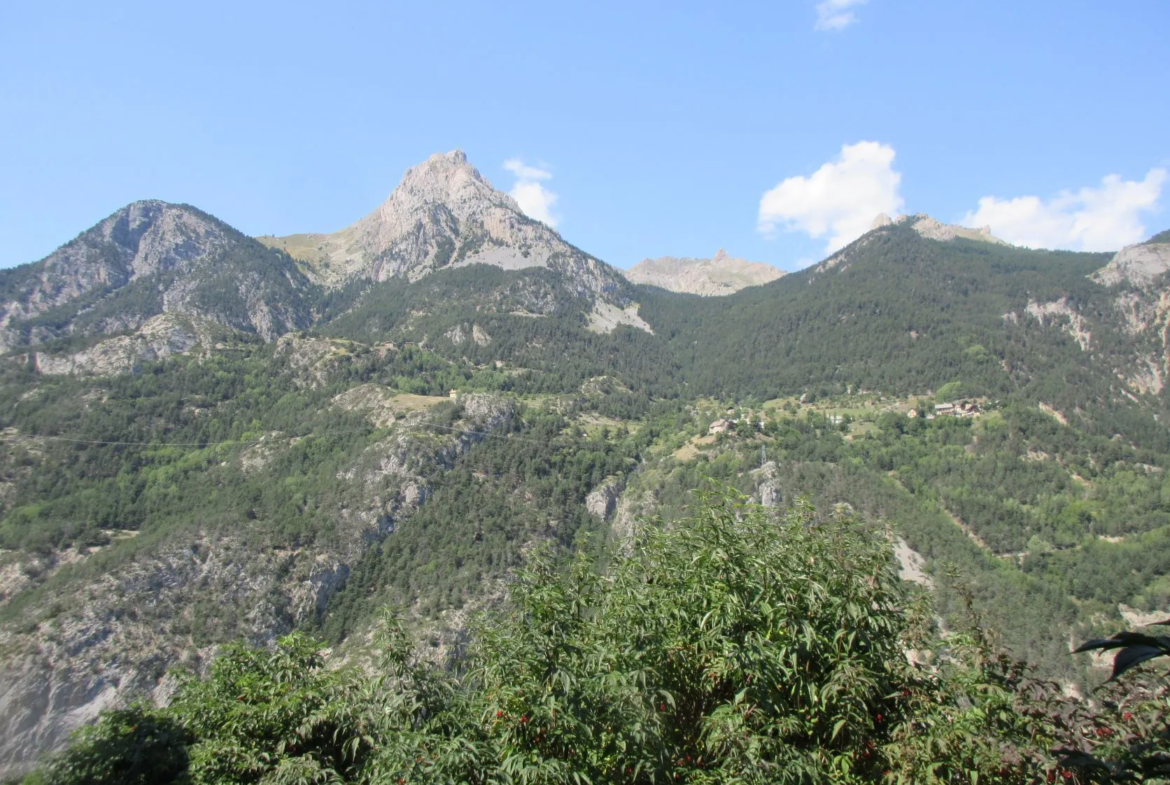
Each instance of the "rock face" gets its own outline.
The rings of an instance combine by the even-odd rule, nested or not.
[[[1121,374],[1133,390],[1140,393],[1161,393],[1170,375],[1170,289],[1166,285],[1166,275],[1170,270],[1170,233],[1163,232],[1149,241],[1123,248],[1102,268],[1091,275],[1090,279],[1110,289],[1114,306],[1124,332],[1133,338],[1134,355]]]
[[[1114,286],[1125,282],[1136,288],[1148,289],[1158,277],[1170,271],[1170,243],[1151,242],[1128,246],[1119,251],[1105,267],[1093,274],[1092,279],[1106,286]]]
[[[960,238],[1001,245],[1011,245],[1005,241],[991,234],[991,227],[987,226],[975,229],[954,225],[944,224],[929,216],[920,214],[908,217],[913,229],[925,238],[946,242]]]
[[[780,487],[778,467],[774,461],[768,461],[761,467],[751,472],[751,476],[756,483],[756,492],[755,497],[759,504],[766,507],[777,507],[783,500],[783,495]]]
[[[407,171],[398,187],[380,207],[352,225],[333,234],[314,234],[257,238],[269,246],[282,249],[310,265],[325,285],[339,285],[356,279],[378,281],[400,278],[414,281],[438,269],[484,263],[509,270],[542,267],[563,272],[583,297],[608,299],[623,307],[627,304],[620,295],[621,279],[617,271],[565,242],[555,230],[524,215],[514,198],[495,189],[467,160],[462,150],[434,156]]]
[[[1132,393],[1157,395],[1162,393],[1170,376],[1170,289],[1167,285],[1170,265],[1170,236],[1165,232],[1149,241],[1123,248],[1104,267],[1089,275],[1089,279],[1106,288],[1106,297],[1112,302],[1112,309],[1086,308],[1068,296],[1047,303],[1030,299],[1022,314],[1007,313],[1004,317],[1018,323],[1020,316],[1027,315],[1046,325],[1059,327],[1077,341],[1083,351],[1113,365],[1115,374],[1126,383]],[[1110,349],[1092,336],[1095,329],[1107,334],[1119,333],[1124,337],[1121,351]]]
[[[429,410],[410,411],[385,437],[355,457],[337,473],[336,499],[322,512],[334,520],[330,540],[294,547],[260,547],[231,527],[220,525],[191,531],[145,548],[120,568],[70,583],[56,594],[22,610],[24,621],[0,628],[0,779],[23,773],[37,755],[60,746],[73,729],[109,709],[143,698],[165,703],[175,686],[166,669],[178,663],[199,670],[208,664],[220,643],[240,638],[263,645],[320,615],[362,554],[403,525],[431,497],[424,475],[453,467],[455,460],[488,434],[506,426],[516,414],[515,402],[495,396],[473,393],[460,400],[460,418],[452,424],[432,422]],[[240,471],[264,471],[263,461],[246,453],[211,470],[226,477]],[[56,561],[73,563],[94,557],[94,549],[70,550],[56,556]],[[292,446],[289,439],[270,438],[263,443],[269,457]]]
[[[615,510],[624,489],[624,483],[620,478],[609,477],[596,488],[590,492],[586,498],[585,506],[588,511],[602,521],[608,520]]]
[[[76,335],[98,335],[137,329],[153,316],[169,313],[198,316],[259,335],[269,341],[286,330],[307,326],[310,312],[304,300],[311,285],[289,256],[268,249],[214,218],[189,206],[143,200],[122,208],[41,261],[0,272],[0,350]]]
[[[174,355],[210,349],[216,336],[225,332],[220,326],[203,319],[177,314],[163,314],[149,319],[131,335],[119,336],[101,341],[89,348],[67,355],[61,355],[39,352],[33,354],[34,364],[39,373],[52,375],[115,375],[135,371],[142,362],[162,360]]]
[[[1001,245],[1011,244],[991,234],[991,226],[986,226],[976,229],[955,225],[945,224],[926,214],[900,215],[893,218],[882,212],[874,220],[871,226],[871,231],[895,224],[908,223],[920,236],[943,242],[951,241],[959,238]]]
[[[644,260],[624,273],[631,282],[655,286],[676,292],[710,296],[726,295],[747,287],[765,284],[784,276],[785,272],[769,264],[747,261],[729,256],[721,248],[712,259],[664,257]]]

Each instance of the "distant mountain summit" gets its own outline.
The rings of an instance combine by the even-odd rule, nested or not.
[[[203,317],[271,340],[283,332],[308,325],[310,310],[303,297],[312,285],[287,255],[268,249],[219,220],[189,206],[146,199],[120,209],[40,261],[0,271],[0,350],[72,336],[98,335],[137,329],[154,315],[172,313]]]
[[[629,269],[624,275],[634,283],[650,285],[676,292],[710,296],[728,295],[747,287],[765,284],[784,276],[785,272],[769,264],[748,261],[728,256],[721,248],[712,259],[661,257],[656,259],[646,259]]]
[[[893,224],[906,222],[920,235],[926,238],[945,242],[960,238],[1002,245],[1011,245],[1005,241],[992,235],[990,225],[975,229],[957,225],[945,224],[926,214],[902,215],[892,219],[883,212],[874,219],[871,229],[876,229]]]
[[[357,278],[379,282],[399,277],[414,281],[439,269],[480,263],[511,270],[540,267],[561,271],[584,290],[597,294],[611,292],[620,286],[620,279],[614,269],[565,242],[555,230],[526,216],[512,197],[494,188],[467,160],[464,152],[458,150],[436,155],[408,170],[383,205],[350,226],[331,234],[299,234],[282,237],[263,236],[257,239],[308,264],[310,270],[324,285],[335,286]]]
[[[1107,265],[1092,276],[1094,280],[1106,286],[1114,286],[1121,283],[1127,283],[1139,289],[1146,289],[1159,277],[1170,271],[1170,231],[1164,231],[1145,242],[1124,247],[1113,258]]]

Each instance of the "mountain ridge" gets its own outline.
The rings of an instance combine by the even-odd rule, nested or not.
[[[730,257],[722,248],[711,258],[681,258],[671,257],[647,258],[625,271],[625,277],[634,283],[655,286],[674,292],[710,296],[728,295],[749,286],[756,286],[771,282],[785,275],[785,271],[768,264]]]
[[[629,304],[614,296],[620,287],[620,274],[613,268],[563,240],[554,229],[525,215],[512,197],[494,188],[458,149],[444,154],[435,154],[422,163],[407,170],[386,201],[358,221],[334,233],[259,237],[260,242],[286,251],[307,264],[323,285],[336,287],[357,279],[381,282],[397,278],[413,281],[442,268],[484,264],[507,270],[548,267],[582,284],[586,294],[623,307]]]
[[[117,210],[42,260],[0,272],[0,349],[10,349],[70,336],[109,334],[138,328],[149,318],[166,312],[205,317],[271,340],[283,332],[308,326],[312,285],[288,255],[268,249],[217,218],[188,205],[144,199]]]
[[[771,507],[813,492],[825,510],[846,502],[877,521],[905,521],[909,545],[935,564],[963,553],[995,606],[1006,598],[1035,617],[1005,618],[1008,641],[1058,662],[1071,623],[1094,623],[1073,604],[1090,590],[1060,583],[1059,564],[1085,564],[1102,549],[1119,561],[1139,546],[1148,555],[1141,574],[1102,589],[1101,608],[1160,602],[1160,538],[1170,539],[1170,505],[1161,494],[1162,473],[1170,469],[1165,331],[1167,276],[1106,287],[1099,274],[1121,255],[1037,251],[963,237],[932,239],[906,220],[881,225],[817,266],[721,297],[694,297],[631,284],[598,259],[591,279],[579,272],[592,258],[516,211],[450,153],[428,163],[395,200],[354,223],[353,254],[329,283],[279,248],[268,248],[191,207],[146,201],[125,207],[43,260],[1,277],[12,350],[0,363],[0,638],[11,657],[0,670],[0,766],[15,770],[101,708],[152,695],[165,701],[167,666],[205,667],[217,645],[238,637],[262,644],[291,629],[314,629],[357,647],[378,602],[400,602],[436,657],[461,640],[468,612],[501,601],[510,575],[534,543],[573,548],[578,532],[621,539],[637,528],[637,516],[680,505],[709,471]],[[526,262],[511,225],[558,243],[539,266],[481,263],[485,249]],[[906,412],[961,398],[989,408],[979,421],[908,419]],[[504,216],[498,238],[480,231],[496,209]],[[1007,502],[995,483],[1021,477]],[[930,480],[947,492],[914,496]]]

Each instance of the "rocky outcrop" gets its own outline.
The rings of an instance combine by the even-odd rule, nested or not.
[[[948,242],[957,239],[965,239],[1007,246],[1009,243],[993,235],[990,226],[984,226],[976,229],[957,225],[945,224],[926,214],[900,215],[893,218],[882,212],[874,220],[871,226],[871,231],[898,224],[907,224],[922,237],[942,242]]]
[[[1122,330],[1132,338],[1133,353],[1119,374],[1134,392],[1159,394],[1170,374],[1170,290],[1166,286],[1166,273],[1170,271],[1170,244],[1160,235],[1147,242],[1123,248],[1102,268],[1089,276],[1091,280],[1109,288]]]
[[[477,324],[473,324],[469,331],[465,331],[464,325],[457,324],[444,333],[444,337],[456,346],[459,346],[469,339],[476,345],[482,347],[489,345],[491,342],[491,335]]]
[[[721,248],[712,259],[662,257],[655,259],[645,259],[625,272],[625,276],[634,283],[650,285],[676,292],[708,296],[726,295],[747,287],[765,284],[784,276],[785,272],[769,264],[748,261],[728,256]]]
[[[653,329],[638,313],[638,305],[634,304],[621,308],[609,303],[601,302],[596,302],[588,316],[587,329],[593,332],[606,334],[612,332],[620,326],[624,325],[653,334]]]
[[[1107,265],[1092,275],[1092,279],[1105,286],[1115,286],[1124,282],[1135,288],[1148,289],[1160,277],[1170,271],[1170,243],[1144,243],[1125,247],[1119,251]]]
[[[215,337],[224,335],[224,331],[220,326],[198,318],[172,314],[164,314],[148,319],[134,334],[103,340],[86,349],[67,355],[57,355],[41,352],[34,353],[33,358],[38,373],[53,375],[116,375],[135,371],[143,362],[162,360],[175,355],[208,350],[214,345]]]
[[[0,635],[5,654],[0,674],[0,771],[7,776],[22,771],[39,752],[59,746],[73,729],[96,716],[100,711],[143,698],[165,700],[170,696],[166,670],[179,662],[198,669],[211,658],[216,642],[242,636],[256,643],[269,642],[320,612],[323,601],[341,582],[347,569],[336,557],[322,551],[259,552],[235,538],[203,532],[142,555],[117,572],[108,572],[82,585],[73,584],[68,594],[44,599],[44,606],[25,610],[26,617],[37,618],[31,631],[8,626]]]
[[[415,281],[441,268],[485,264],[511,270],[539,267],[560,271],[577,295],[591,299],[599,298],[625,307],[622,279],[616,270],[565,242],[553,228],[527,217],[512,197],[494,188],[468,161],[462,150],[434,156],[407,171],[401,182],[380,207],[347,228],[331,234],[313,234],[258,238],[261,242],[286,251],[311,265],[322,282],[333,286],[357,279],[380,281],[399,278]]]
[[[783,500],[779,478],[779,471],[777,465],[774,461],[768,461],[761,467],[751,472],[751,476],[756,486],[755,499],[760,505],[767,507],[778,507]]]
[[[289,256],[273,252],[220,221],[189,206],[144,200],[122,208],[39,262],[0,272],[0,350],[32,345],[67,336],[107,335],[140,328],[152,317],[165,313],[199,317],[274,340],[279,334],[308,325],[311,313],[306,300],[311,285]]]
[[[119,288],[146,276],[175,269],[226,248],[232,239],[227,228],[189,208],[158,201],[143,201],[134,203],[116,212],[39,262],[6,272],[2,275],[14,291],[0,307],[0,326],[7,327],[13,322],[38,315],[98,290]]]
[[[1029,300],[1025,310],[1027,314],[1044,324],[1051,324],[1058,323],[1065,332],[1075,339],[1083,351],[1089,351],[1092,345],[1092,335],[1089,329],[1087,321],[1071,306],[1067,298],[1062,298],[1056,302],[1040,303],[1034,300]]]
[[[277,340],[274,358],[288,365],[298,386],[317,387],[325,383],[329,375],[346,351],[345,342],[324,338],[308,337],[294,333],[289,333]]]
[[[602,521],[608,520],[615,510],[624,488],[624,482],[619,478],[609,477],[587,495],[585,504],[587,511]]]
[[[987,226],[976,229],[954,225],[944,224],[929,216],[920,214],[911,216],[907,219],[914,230],[923,237],[943,242],[948,242],[959,238],[1000,245],[1009,245],[1011,244],[991,234],[991,227]]]

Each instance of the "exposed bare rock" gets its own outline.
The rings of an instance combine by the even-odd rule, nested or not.
[[[780,487],[778,466],[774,461],[768,461],[761,467],[751,472],[751,476],[756,484],[756,490],[755,497],[759,504],[766,507],[777,507],[784,500]]]
[[[585,505],[589,512],[601,520],[608,520],[615,510],[624,488],[624,483],[620,478],[609,477],[587,495]]]
[[[1040,303],[1034,300],[1029,300],[1025,312],[1045,325],[1063,320],[1062,329],[1075,339],[1083,351],[1089,351],[1092,344],[1092,336],[1085,319],[1070,306],[1067,298],[1063,298],[1057,301],[1046,303]]]
[[[991,227],[987,226],[975,229],[954,225],[944,224],[929,216],[920,214],[908,217],[912,228],[922,236],[931,239],[945,242],[960,238],[984,242],[1000,245],[1011,245],[1005,241],[991,234]]]
[[[1132,344],[1135,350],[1128,363],[1118,373],[1137,393],[1161,393],[1170,374],[1170,288],[1158,283],[1170,269],[1170,245],[1163,234],[1148,242],[1125,247],[1115,255],[1109,263],[1088,277],[1105,287],[1119,287],[1112,292],[1114,306],[1120,316],[1124,332],[1136,339]]]
[[[1170,271],[1170,243],[1144,243],[1125,247],[1119,251],[1108,264],[1089,277],[1105,286],[1114,286],[1124,282],[1141,289],[1149,288],[1157,278]]]
[[[444,337],[456,346],[462,345],[466,339],[465,334],[461,325],[455,325],[444,334]]]
[[[596,302],[589,315],[588,328],[591,332],[602,333],[611,333],[619,326],[624,325],[640,329],[653,335],[653,330],[649,324],[638,315],[638,304],[628,305],[623,309],[609,303],[601,302]]]
[[[346,342],[322,338],[312,338],[290,333],[281,337],[277,342],[275,354],[276,359],[286,361],[296,376],[298,384],[310,387],[317,387],[324,383],[338,360],[347,350]]]
[[[925,559],[908,545],[905,540],[899,537],[894,541],[894,552],[899,564],[899,575],[904,580],[916,583],[930,589],[934,586],[932,578],[925,571]]]
[[[348,571],[335,557],[323,552],[256,552],[234,538],[202,534],[142,555],[117,574],[107,573],[71,589],[69,595],[52,597],[50,606],[25,609],[26,618],[34,619],[32,632],[10,627],[0,637],[5,654],[0,674],[0,769],[10,774],[23,770],[37,753],[59,746],[73,729],[105,710],[151,695],[166,699],[165,676],[168,666],[181,662],[197,667],[214,653],[213,638],[243,636],[257,643],[267,642],[317,613]],[[217,629],[225,623],[218,615],[229,610],[236,629]],[[199,599],[214,596],[227,602],[215,606],[201,605]]]
[[[579,295],[591,299],[602,297],[624,307],[620,275],[614,269],[566,243],[554,229],[526,216],[512,197],[494,188],[467,160],[462,150],[434,156],[407,171],[399,185],[379,208],[350,226],[332,234],[312,234],[257,238],[263,243],[283,250],[311,265],[322,282],[333,286],[355,279],[383,281],[398,277],[414,281],[440,268],[485,264],[512,270],[543,266],[563,273]]]
[[[748,261],[728,256],[721,248],[712,259],[663,257],[655,259],[646,259],[626,271],[625,275],[632,282],[660,287],[671,291],[708,296],[726,295],[747,287],[765,284],[784,276],[785,272],[769,264]]]
[[[465,325],[457,324],[444,332],[444,337],[454,345],[459,346],[469,339],[476,345],[481,347],[489,345],[492,339],[489,333],[477,324],[472,324],[469,330],[465,329]]]
[[[148,697],[165,702],[170,693],[165,671],[179,662],[198,670],[206,666],[219,643],[239,637],[261,645],[317,617],[349,575],[350,567],[367,548],[405,523],[431,496],[424,478],[435,466],[450,468],[456,459],[484,434],[506,426],[517,410],[513,401],[495,396],[470,394],[460,400],[461,418],[452,424],[431,421],[428,411],[420,408],[396,423],[393,434],[368,449],[337,475],[344,501],[329,512],[336,522],[329,542],[291,549],[257,549],[254,543],[228,532],[197,531],[140,552],[118,570],[67,584],[69,593],[42,597],[21,609],[21,622],[0,629],[0,777],[22,772],[41,752],[59,747],[71,731],[103,710]],[[15,560],[0,561],[0,581],[5,581],[6,599],[28,590],[32,574],[62,568],[59,560],[14,569]],[[269,434],[262,444],[275,450],[285,443],[280,434]],[[238,470],[225,464],[220,471]]]
[[[122,208],[41,261],[0,272],[0,284],[8,295],[0,303],[0,350],[41,343],[68,335],[106,335],[140,328],[154,315],[170,313],[204,318],[272,340],[290,329],[307,326],[310,316],[303,298],[310,284],[287,256],[276,254],[218,220],[189,206],[143,200]],[[52,309],[52,320],[35,320]]]
[[[629,552],[632,548],[645,519],[654,514],[658,507],[658,501],[650,491],[627,488],[617,503],[610,526],[611,536],[625,552]]]
[[[175,314],[162,314],[148,319],[134,334],[106,339],[86,349],[64,356],[38,352],[34,354],[35,367],[42,374],[115,375],[135,371],[142,362],[155,361],[194,351],[205,352],[213,346],[215,338],[224,334],[223,327],[203,319]]]
[[[98,289],[123,286],[146,275],[173,269],[227,247],[230,240],[223,227],[184,207],[157,201],[135,202],[118,211],[29,269],[20,285],[18,297],[0,305],[0,327],[8,327],[11,322],[37,315]]]

